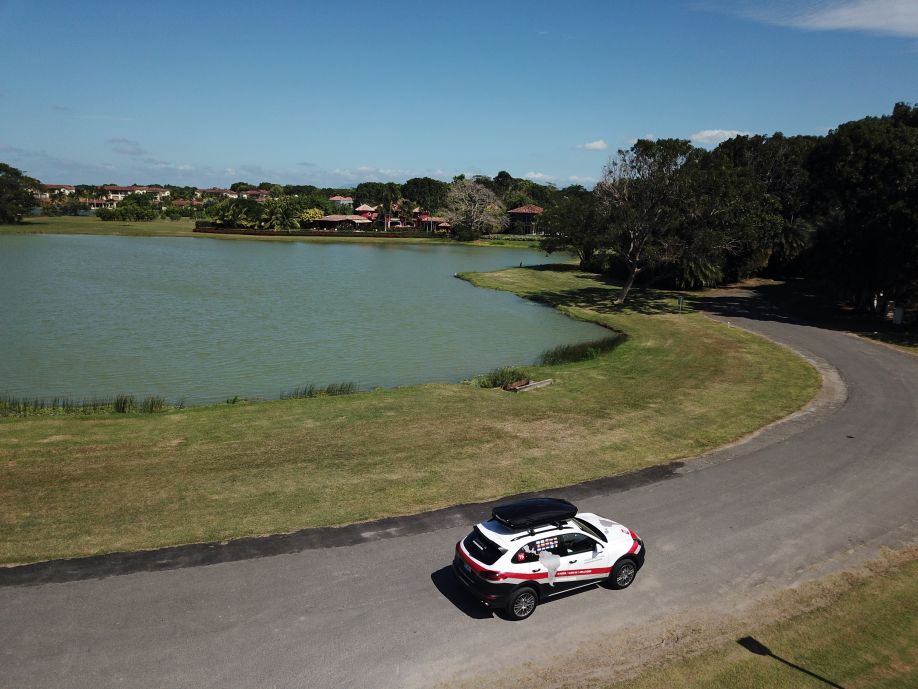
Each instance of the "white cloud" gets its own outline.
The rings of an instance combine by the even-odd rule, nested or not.
[[[734,130],[713,129],[699,131],[692,134],[689,137],[692,144],[699,146],[715,146],[722,142],[737,136],[749,136],[750,132]]]
[[[918,37],[918,2],[913,0],[799,0],[795,2],[773,2],[765,4],[757,3],[739,11],[741,15],[763,22],[809,31],[858,31],[914,38]]]
[[[605,150],[608,148],[608,144],[602,139],[598,139],[594,141],[581,144],[576,145],[577,149],[596,151]]]
[[[541,182],[553,182],[557,177],[540,172],[527,172],[525,177],[534,181]]]

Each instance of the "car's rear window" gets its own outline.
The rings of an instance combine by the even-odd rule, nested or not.
[[[489,565],[494,564],[501,556],[506,551],[493,542],[486,538],[476,526],[471,534],[467,536],[463,542],[465,549],[477,560]]]

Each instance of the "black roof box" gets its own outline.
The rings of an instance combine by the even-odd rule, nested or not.
[[[492,509],[492,517],[497,521],[510,529],[519,530],[530,529],[537,526],[550,524],[570,519],[576,515],[578,509],[571,503],[562,499],[544,497],[527,499],[498,506]]]

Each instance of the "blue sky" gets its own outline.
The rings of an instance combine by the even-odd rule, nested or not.
[[[169,183],[207,186],[235,181],[350,185],[428,175],[447,180],[461,172],[493,175],[502,169],[541,181],[593,184],[610,154],[639,137],[679,137],[710,145],[730,132],[823,133],[845,120],[888,113],[896,101],[918,102],[918,0],[599,1],[399,2],[47,2],[0,0],[0,58],[6,67],[0,77],[0,159],[48,183]]]

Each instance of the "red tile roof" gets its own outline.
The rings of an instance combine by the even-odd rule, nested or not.
[[[540,214],[544,212],[543,208],[535,205],[529,204],[507,211],[508,213],[531,214]]]

